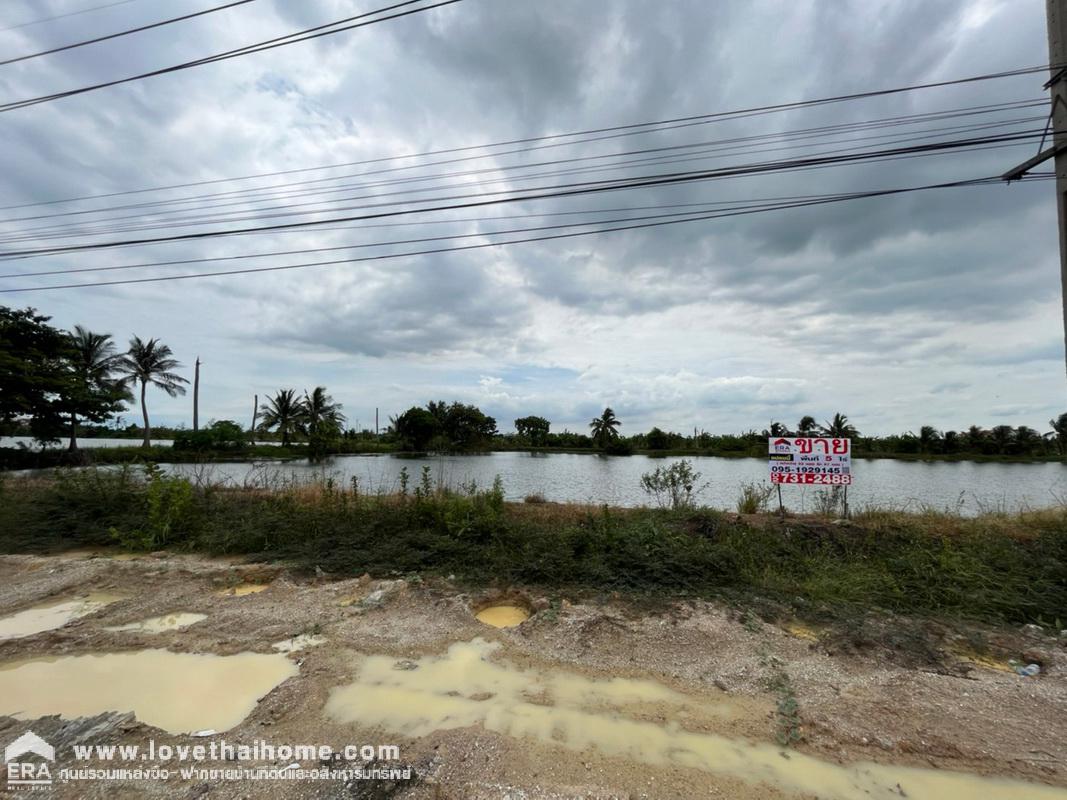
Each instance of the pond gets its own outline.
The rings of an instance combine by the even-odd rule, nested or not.
[[[166,465],[165,470],[207,481],[243,485],[333,478],[338,485],[350,486],[353,476],[363,493],[398,492],[402,469],[408,471],[410,491],[420,482],[424,466],[435,484],[457,489],[474,484],[480,489],[490,488],[496,476],[501,477],[507,500],[520,501],[532,494],[550,501],[619,506],[655,505],[641,487],[641,475],[683,459],[678,457],[616,456],[499,452],[482,455],[433,456],[416,458],[374,455],[337,456],[315,466],[305,461]],[[1060,463],[921,462],[884,459],[856,459],[853,463],[854,482],[847,494],[853,511],[873,506],[915,511],[928,508],[972,515],[985,511],[1013,511],[1060,505],[1067,501],[1067,465]],[[702,476],[698,482],[700,504],[733,510],[743,483],[768,484],[769,469],[766,460],[755,458],[686,457]],[[814,511],[819,487],[785,486],[781,489],[785,506],[792,511]]]

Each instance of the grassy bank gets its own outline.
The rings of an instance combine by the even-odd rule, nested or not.
[[[476,584],[523,585],[549,592],[644,592],[670,596],[710,597],[754,594],[810,611],[852,608],[957,616],[989,621],[1032,622],[1062,626],[1067,608],[1067,510],[1057,509],[1014,516],[990,515],[970,520],[949,515],[867,511],[848,525],[812,518],[779,520],[769,515],[739,516],[710,510],[674,511],[505,503],[500,489],[454,493],[436,491],[427,478],[401,496],[362,495],[347,485],[280,485],[271,489],[196,487],[185,480],[150,471],[147,482],[130,470],[61,471],[53,478],[0,480],[0,551],[44,552],[79,546],[120,545],[136,550],[175,549],[214,553],[244,553],[344,575],[450,574]]]

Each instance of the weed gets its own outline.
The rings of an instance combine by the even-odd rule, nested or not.
[[[693,508],[694,497],[710,484],[706,483],[700,487],[696,485],[702,476],[700,472],[695,472],[690,461],[682,460],[665,467],[658,467],[652,472],[643,474],[641,478],[641,486],[655,501],[658,507],[676,510]]]
[[[769,500],[774,491],[774,486],[763,483],[747,482],[741,485],[736,505],[739,514],[755,514],[767,511]]]

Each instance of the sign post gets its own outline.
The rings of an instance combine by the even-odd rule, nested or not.
[[[795,484],[845,487],[845,513],[847,517],[847,486],[852,483],[851,460],[851,441],[847,438],[823,437],[769,437],[768,442],[768,453],[771,483],[777,486],[779,497],[780,511],[784,513],[781,497],[781,484]]]

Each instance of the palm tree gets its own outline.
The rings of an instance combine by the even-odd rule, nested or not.
[[[1061,455],[1067,453],[1067,413],[1063,413],[1056,418],[1048,421],[1053,430],[1046,436],[1054,437]]]
[[[290,435],[301,430],[304,418],[304,401],[297,397],[294,389],[281,389],[272,397],[268,398],[261,416],[261,422],[259,427],[263,430],[268,430],[276,428],[282,437],[282,446],[287,447],[290,443]]]
[[[820,432],[825,436],[837,438],[856,438],[859,434],[855,427],[851,424],[846,416],[840,413],[836,413],[831,421],[827,421],[825,425],[820,427]]]
[[[1016,431],[1010,426],[1006,425],[999,425],[990,430],[990,438],[996,447],[998,454],[1004,454],[1006,449],[1012,442]]]
[[[815,418],[809,415],[805,415],[800,420],[797,427],[797,434],[802,437],[806,437],[810,436],[817,431],[818,427]]]
[[[1014,440],[1016,448],[1021,455],[1029,455],[1033,449],[1035,449],[1038,442],[1043,440],[1040,435],[1036,430],[1027,426],[1019,426],[1015,429],[1014,436]]]
[[[309,440],[309,455],[311,459],[316,460],[326,455],[328,444],[338,438],[345,418],[341,411],[342,405],[335,402],[326,392],[325,387],[320,386],[315,388],[310,395],[305,391],[303,403],[303,424]]]
[[[328,426],[338,428],[346,420],[345,416],[341,413],[342,405],[333,401],[332,397],[327,394],[324,386],[317,386],[310,395],[305,391],[303,402],[303,408],[302,423],[310,435]]]
[[[590,426],[592,433],[592,437],[597,444],[601,446],[618,438],[618,433],[616,429],[622,424],[616,417],[615,412],[609,407],[604,410],[601,416],[592,420]]]
[[[182,366],[172,355],[171,349],[157,339],[150,339],[146,342],[135,336],[130,341],[129,351],[118,359],[117,366],[118,370],[126,375],[126,382],[140,383],[140,400],[144,424],[144,437],[142,447],[150,447],[151,430],[146,403],[146,388],[150,384],[163,390],[171,397],[186,394],[183,385],[189,382],[172,371]]]
[[[920,428],[919,438],[920,453],[928,453],[932,447],[941,437],[940,433],[933,427],[927,425]]]
[[[987,433],[982,427],[975,425],[971,425],[965,435],[968,448],[972,450],[980,450],[987,437]]]
[[[122,380],[112,377],[119,367],[119,357],[110,334],[97,334],[77,325],[70,336],[72,377],[74,382],[72,403],[74,407],[70,412],[70,434],[69,451],[78,450],[77,439],[78,408],[91,407],[106,414],[115,411],[118,403],[129,396]]]
[[[772,421],[767,431],[768,437],[775,438],[789,436],[789,432],[785,425],[779,422]]]

